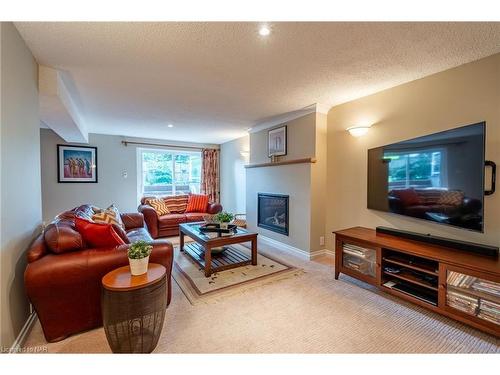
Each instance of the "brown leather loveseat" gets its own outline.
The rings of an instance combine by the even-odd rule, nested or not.
[[[59,215],[32,244],[27,254],[28,264],[25,273],[25,286],[27,294],[39,318],[47,342],[59,341],[72,334],[102,326],[101,307],[101,280],[104,275],[114,269],[128,264],[127,251],[129,243],[141,239],[153,242],[153,249],[149,261],[161,264],[167,268],[167,305],[171,301],[171,274],[173,258],[172,244],[166,240],[153,241],[145,227],[143,215],[139,213],[120,214],[125,228],[126,244],[108,248],[90,248],[86,246],[80,234],[75,229],[74,218],[79,217],[87,218],[93,213],[91,205],[84,205]]]
[[[143,214],[149,232],[153,238],[175,236],[179,235],[179,224],[189,222],[194,222],[203,221],[204,216],[208,214],[213,215],[222,211],[222,206],[218,203],[208,203],[206,209],[202,212],[186,212],[182,211],[159,216],[158,215],[154,208],[146,203],[148,199],[151,199],[155,197],[143,197],[141,200],[141,204],[137,210]],[[188,199],[188,195],[174,196],[178,200],[185,200],[185,204],[184,207],[187,206]]]

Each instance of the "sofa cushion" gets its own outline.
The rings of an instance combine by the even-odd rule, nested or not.
[[[47,247],[54,253],[59,254],[71,251],[82,249],[84,245],[82,237],[79,232],[74,229],[68,222],[55,222],[48,225],[44,232],[44,237]]]
[[[118,235],[111,224],[106,224],[96,223],[83,219],[79,217],[75,217],[75,225],[77,230],[81,235],[84,241],[89,245],[93,247],[113,247],[125,244],[124,240]]]
[[[187,207],[185,212],[188,213],[203,213],[207,211],[207,208],[209,199],[208,195],[196,194],[190,194],[188,200],[188,202]]]
[[[156,198],[152,199],[148,199],[146,200],[146,204],[150,205],[156,212],[158,216],[160,216],[165,215],[170,213],[170,211],[164,199]]]
[[[177,214],[181,214],[185,212],[187,207],[188,201],[188,195],[180,195],[178,196],[171,196],[163,198],[167,206],[170,213]]]
[[[135,228],[130,230],[126,232],[126,234],[130,243],[132,243],[141,240],[148,241],[153,241],[153,239],[149,233],[146,228],[142,227],[140,228]]]
[[[179,224],[187,222],[186,221],[186,214],[170,214],[159,217],[159,227],[162,228],[166,228],[178,226]]]
[[[205,213],[195,212],[191,213],[187,213],[185,214],[187,223],[188,222],[191,222],[204,221],[204,217],[208,214]]]
[[[94,208],[94,214],[92,217],[92,221],[99,223],[115,224],[119,226],[123,229],[126,229],[121,219],[120,213],[116,206],[112,205],[105,209]]]

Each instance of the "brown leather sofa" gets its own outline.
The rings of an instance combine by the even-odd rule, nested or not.
[[[27,254],[28,264],[25,273],[25,286],[27,294],[39,318],[47,342],[59,341],[72,334],[102,326],[101,307],[101,280],[104,275],[114,269],[128,264],[127,251],[129,244],[106,248],[90,248],[86,246],[80,235],[75,229],[74,220],[76,216],[87,218],[93,213],[92,205],[83,205],[58,216],[32,244]],[[165,240],[153,241],[145,227],[143,215],[139,213],[120,214],[125,227],[125,236],[124,241],[129,243],[141,239],[153,242],[153,249],[149,261],[161,264],[167,268],[167,305],[171,299],[171,273],[173,261],[173,248],[171,243]]]
[[[153,207],[145,203],[147,199],[155,198],[153,197],[143,197],[141,200],[141,204],[138,208],[138,211],[144,215],[144,219],[147,225],[149,232],[153,238],[175,236],[179,235],[179,224],[189,222],[203,221],[203,217],[208,214],[215,214],[222,211],[222,206],[218,203],[208,203],[207,208],[205,212],[177,213],[172,213],[165,215],[159,217]]]

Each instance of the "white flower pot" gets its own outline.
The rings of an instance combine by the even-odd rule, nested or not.
[[[224,222],[220,222],[220,228],[223,229],[228,229],[228,224],[230,223]]]
[[[130,259],[129,257],[130,270],[132,275],[136,276],[141,275],[147,273],[149,260],[149,256],[146,257],[141,259]]]

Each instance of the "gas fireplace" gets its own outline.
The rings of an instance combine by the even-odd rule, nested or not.
[[[257,216],[258,222],[258,226],[272,231],[289,236],[289,196],[280,194],[258,193],[258,212]]]

